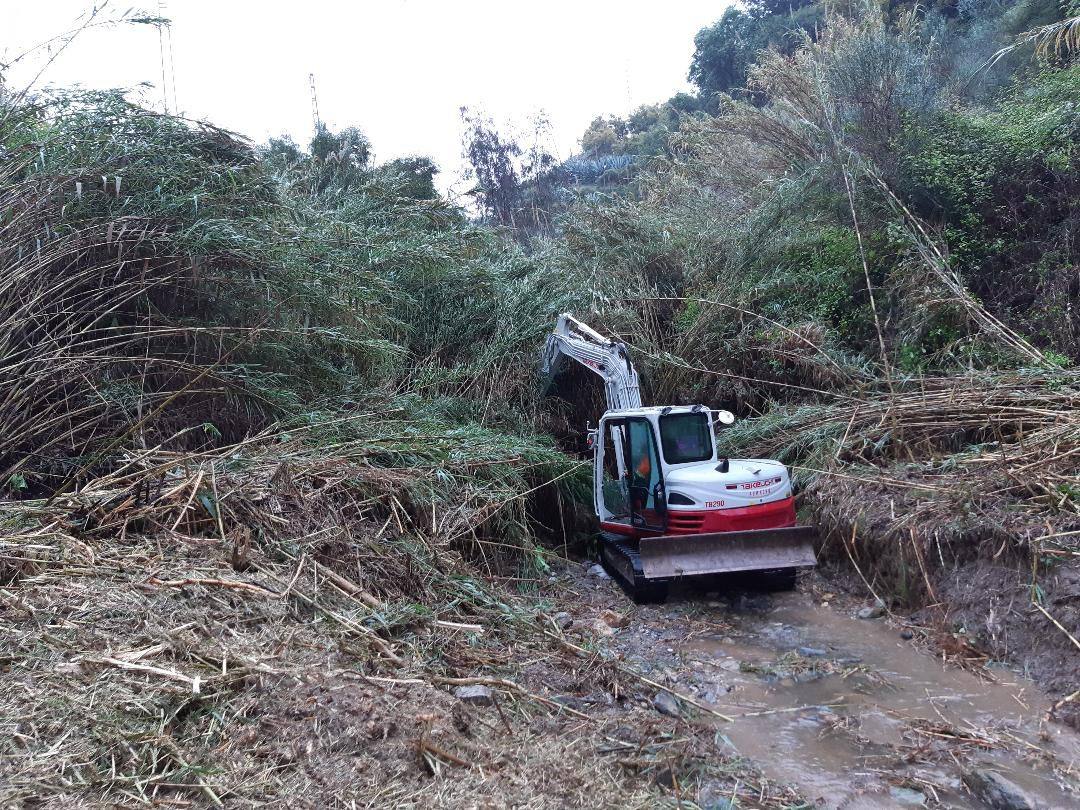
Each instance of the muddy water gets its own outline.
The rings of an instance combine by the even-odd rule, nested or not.
[[[919,806],[984,807],[962,784],[961,774],[974,768],[987,767],[1017,784],[1042,808],[1080,808],[1080,790],[1074,781],[1080,771],[1080,737],[1058,724],[1043,722],[1049,704],[1032,683],[1004,669],[992,670],[993,682],[942,662],[916,648],[884,620],[863,621],[814,603],[807,595],[794,592],[758,596],[752,610],[729,605],[714,611],[725,632],[693,631],[677,651],[698,695],[737,720],[717,727],[736,751],[759,765],[769,778],[798,786],[806,798],[828,808],[882,808]]]

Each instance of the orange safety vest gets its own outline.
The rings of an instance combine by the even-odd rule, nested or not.
[[[646,479],[650,478],[651,468],[651,462],[648,454],[643,456],[636,469],[639,476]]]

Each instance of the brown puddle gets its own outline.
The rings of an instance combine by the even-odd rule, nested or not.
[[[1080,764],[1080,736],[1060,725],[1042,721],[1050,705],[1032,683],[1005,669],[993,669],[993,683],[918,651],[885,622],[859,620],[819,606],[803,593],[781,593],[770,596],[772,609],[763,614],[725,614],[734,627],[732,635],[697,638],[681,647],[683,661],[701,660],[695,667],[702,693],[718,710],[739,719],[718,729],[738,752],[758,765],[769,778],[797,785],[807,799],[828,808],[897,808],[917,806],[922,794],[930,806],[984,808],[962,785],[961,772],[972,767],[989,767],[1021,787],[1042,808],[1080,808],[1080,789],[1075,782]]]

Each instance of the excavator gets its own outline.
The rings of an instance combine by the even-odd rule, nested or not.
[[[608,406],[595,429],[587,426],[587,439],[593,455],[594,506],[600,525],[601,564],[635,602],[663,602],[672,582],[685,577],[738,572],[763,572],[776,588],[793,588],[798,569],[816,565],[813,547],[816,529],[798,525],[788,470],[778,460],[721,458],[717,453],[716,428],[734,423],[733,414],[699,405],[643,407],[638,375],[625,344],[605,337],[570,314],[564,312],[544,345],[540,370],[548,385],[573,360],[603,378]]]

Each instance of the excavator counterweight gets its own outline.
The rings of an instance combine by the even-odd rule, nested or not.
[[[735,421],[729,412],[712,410],[701,405],[642,407],[639,380],[625,344],[606,338],[569,314],[562,314],[543,351],[541,371],[549,381],[569,358],[582,364],[604,379],[608,407],[596,429],[588,431],[594,466],[594,507],[601,526],[601,557],[604,564],[636,601],[662,600],[669,582],[686,576],[759,571],[772,572],[781,583],[793,584],[796,569],[815,565],[813,527],[798,526],[787,467],[771,459],[723,459],[717,454],[715,426]]]

